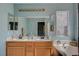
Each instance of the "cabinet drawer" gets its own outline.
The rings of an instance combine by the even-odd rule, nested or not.
[[[33,42],[26,42],[26,47],[32,47],[33,46]]]
[[[7,42],[7,46],[11,47],[10,46],[12,47],[13,46],[25,46],[25,42]]]
[[[35,47],[51,47],[52,46],[52,42],[35,42]]]

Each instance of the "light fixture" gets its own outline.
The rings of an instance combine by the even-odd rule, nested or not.
[[[18,9],[19,12],[44,12],[46,10],[43,8],[35,8],[37,9],[33,8],[29,8],[31,9]]]

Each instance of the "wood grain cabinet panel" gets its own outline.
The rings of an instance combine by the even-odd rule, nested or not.
[[[25,54],[25,47],[8,47],[7,50],[7,56],[24,56]]]
[[[35,42],[35,47],[51,47],[52,46],[52,42]]]
[[[34,43],[32,42],[26,42],[26,51],[25,49],[26,56],[34,56],[34,49],[33,46],[34,48]]]
[[[18,46],[17,47],[25,46],[25,42],[7,42],[7,46],[12,47],[12,46],[14,47]]]
[[[26,42],[26,47],[33,47],[34,45],[34,43],[32,42]]]
[[[34,56],[34,48],[30,47],[26,47],[26,56]]]
[[[50,56],[50,48],[35,48],[35,56]]]
[[[58,55],[56,50],[52,47],[52,41],[49,42],[49,41],[41,41],[41,42],[38,42],[38,41],[37,42],[36,41],[35,42],[34,41],[32,42],[32,41],[31,42],[28,42],[28,41],[27,42],[17,42],[17,41],[15,42],[15,41],[9,41],[9,42],[7,42],[7,44],[6,44],[6,54],[7,56],[51,56],[52,55],[53,56],[53,55]],[[52,48],[51,47],[52,47]]]
[[[58,56],[59,55],[58,51],[54,48],[53,49],[53,56]]]
[[[52,47],[51,50],[51,56],[59,56],[59,53],[56,48]]]

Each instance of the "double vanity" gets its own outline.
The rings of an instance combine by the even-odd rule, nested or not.
[[[6,42],[6,55],[9,56],[55,56],[59,55],[58,51],[54,48],[53,43],[51,40],[10,40]]]

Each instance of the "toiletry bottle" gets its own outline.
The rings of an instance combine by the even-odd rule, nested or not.
[[[20,33],[19,38],[20,39],[22,39],[22,35]]]

